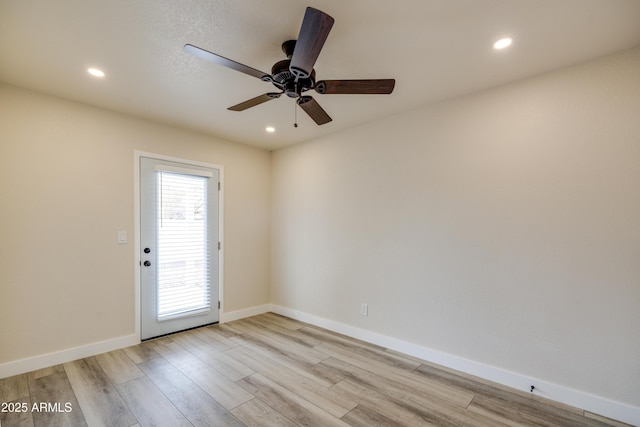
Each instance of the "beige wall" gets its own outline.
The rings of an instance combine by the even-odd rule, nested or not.
[[[640,50],[636,49],[511,85],[435,105],[273,153],[272,270],[271,299],[274,304],[396,338],[461,357],[620,402],[640,406],[640,190]],[[359,316],[360,303],[369,303],[369,316]]]
[[[273,153],[228,143],[208,137],[0,84],[0,364],[134,333],[133,152],[138,150],[223,165],[225,174],[225,312],[232,312],[271,303],[639,407],[640,285],[640,50],[636,49],[522,82],[418,110]],[[116,230],[128,230],[130,244],[116,245]],[[368,317],[358,315],[360,302],[370,304]]]
[[[134,314],[134,150],[138,150],[223,165],[225,182],[224,219],[225,254],[224,263],[224,310],[228,312],[268,303],[269,255],[270,153],[161,125],[7,86],[0,87],[0,364],[132,334],[136,320]],[[117,230],[128,230],[129,244],[117,245]]]

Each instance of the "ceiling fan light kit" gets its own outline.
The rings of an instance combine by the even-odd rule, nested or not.
[[[190,44],[184,45],[184,52],[260,79],[273,84],[280,92],[269,92],[227,108],[232,111],[242,111],[279,97],[283,94],[296,100],[297,105],[319,125],[330,123],[332,119],[314,98],[304,93],[313,89],[319,94],[391,94],[395,85],[395,79],[326,80],[317,82],[314,66],[334,23],[334,19],[322,11],[309,7],[306,10],[297,40],[289,40],[284,42],[281,47],[287,58],[274,64],[269,74],[208,51]]]

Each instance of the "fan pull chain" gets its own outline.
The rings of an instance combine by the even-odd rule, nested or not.
[[[294,128],[296,128],[298,127],[297,118],[297,108],[298,104],[297,103],[297,99],[295,103],[294,101]]]

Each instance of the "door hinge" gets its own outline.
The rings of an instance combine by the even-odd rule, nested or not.
[[[218,301],[218,309],[222,308],[221,307],[221,303],[222,302]]]
[[[221,188],[221,182],[218,182],[218,189],[220,192]]]
[[[218,250],[221,250],[221,242],[218,242]]]

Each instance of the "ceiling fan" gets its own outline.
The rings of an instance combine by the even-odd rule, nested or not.
[[[297,40],[285,41],[282,45],[282,50],[288,58],[274,64],[270,74],[261,71],[208,51],[190,44],[184,45],[184,51],[195,56],[272,83],[280,92],[268,92],[228,108],[233,111],[243,111],[247,109],[279,97],[283,94],[296,99],[296,103],[320,126],[333,120],[314,98],[304,93],[312,89],[321,94],[389,94],[394,90],[395,79],[339,80],[330,80],[316,81],[316,74],[313,68],[323,46],[334,23],[334,19],[322,11],[309,7],[306,10]]]

